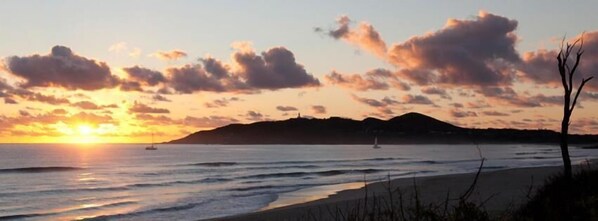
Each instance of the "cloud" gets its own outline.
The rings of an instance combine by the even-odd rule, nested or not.
[[[461,108],[465,106],[461,103],[453,103],[449,104],[449,105],[456,108]]]
[[[4,103],[7,104],[18,104],[18,102],[11,98],[5,97],[4,99]]]
[[[365,73],[363,76],[356,74],[351,75],[345,74],[341,74],[336,71],[332,71],[330,74],[325,76],[326,81],[332,84],[360,91],[375,90],[388,90],[391,85],[401,90],[410,90],[410,86],[407,84],[399,80],[395,74],[388,70],[384,69],[375,69]]]
[[[254,111],[249,111],[244,115],[246,119],[246,120],[251,121],[264,121],[266,116],[258,112]]]
[[[241,99],[236,97],[233,97],[229,98],[224,98],[212,100],[213,101],[204,103],[204,106],[208,108],[213,108],[224,107],[228,106],[230,102],[239,101],[241,101]]]
[[[171,100],[166,97],[159,94],[154,94],[156,95],[152,96],[152,100],[157,101],[167,102],[171,102]]]
[[[398,104],[399,102],[390,98],[386,97],[385,97],[381,100],[380,101],[375,99],[365,98],[359,97],[355,95],[352,95],[352,98],[357,101],[364,104],[374,107],[384,107],[389,105]]]
[[[262,89],[273,90],[285,88],[315,87],[320,85],[320,82],[305,70],[302,65],[296,63],[293,53],[283,47],[278,47],[267,50],[258,55],[252,50],[247,48],[234,52],[231,56],[234,62],[230,65],[226,65],[220,61],[208,57],[200,60],[203,65],[199,64],[187,65],[176,68],[170,68],[166,70],[168,76],[169,86],[179,93],[192,93],[198,91],[251,93]],[[227,66],[235,66],[234,71]]]
[[[96,110],[100,109],[100,106],[96,105],[96,104],[89,101],[82,101],[74,103],[73,102],[72,106],[82,108],[80,109],[89,110]]]
[[[525,80],[538,84],[545,84],[551,86],[562,87],[561,78],[557,68],[557,62],[556,58],[559,51],[553,50],[539,49],[541,50],[526,52],[523,56],[523,61],[518,67],[520,77]],[[569,40],[570,42],[583,37],[583,54],[574,80],[577,86],[582,78],[586,78],[590,76],[597,76],[598,70],[598,31],[594,31],[577,36]],[[598,91],[598,84],[595,79],[588,83],[584,89],[592,91]],[[575,55],[572,55],[569,59],[570,66],[572,66],[575,59]]]
[[[239,68],[237,75],[243,78],[249,87],[261,89],[269,89],[273,90],[283,88],[310,87],[319,86],[320,82],[305,70],[303,66],[296,63],[293,53],[284,47],[275,47],[261,53],[261,57],[253,52],[237,52],[232,55],[235,63]]]
[[[23,89],[15,89],[12,93],[17,96],[29,101],[32,101],[45,103],[55,105],[70,104],[69,100],[65,98],[60,98],[53,95],[46,95],[39,93]]]
[[[2,128],[7,129],[13,129],[12,131],[19,133],[23,131],[18,129],[19,126],[32,127],[37,127],[37,130],[43,130],[43,133],[53,133],[58,132],[55,126],[61,124],[70,127],[75,127],[78,125],[85,124],[94,127],[107,124],[118,125],[118,122],[108,115],[99,115],[91,113],[81,112],[69,115],[62,109],[55,109],[54,111],[40,114],[34,114],[21,110],[17,116],[11,117],[0,116],[0,120],[2,123]],[[51,136],[60,136],[65,134],[61,132],[59,133]]]
[[[91,113],[81,112],[78,113],[73,115],[72,115],[64,120],[65,123],[69,125],[88,124],[95,126],[102,124],[118,124],[118,122],[108,115],[99,115]]]
[[[434,101],[433,103],[429,98],[422,95],[404,95],[402,98],[402,104],[411,104],[430,105],[434,105]]]
[[[353,100],[354,100],[360,103],[365,104],[376,109],[379,114],[380,117],[382,117],[394,114],[394,111],[392,111],[391,107],[400,104],[400,102],[391,98],[387,97],[382,98],[384,99],[379,100],[367,98],[358,97],[358,96],[352,94],[351,96]]]
[[[441,30],[421,36],[412,37],[405,42],[391,46],[388,55],[391,63],[402,69],[399,73],[419,84],[439,84],[469,86],[510,85],[514,79],[513,73],[510,68],[511,64],[521,61],[515,47],[518,38],[514,32],[517,27],[517,21],[481,11],[474,20],[464,20],[450,19]]]
[[[115,104],[105,105],[98,105],[92,102],[88,101],[81,101],[73,103],[72,102],[71,106],[80,108],[86,110],[98,110],[108,108],[117,108],[119,107]]]
[[[485,111],[481,113],[485,114],[483,115],[490,116],[510,116],[510,114],[509,113],[505,113],[497,111]]]
[[[517,27],[517,21],[500,16],[484,12],[480,12],[474,19],[468,20],[449,19],[446,25],[440,30],[423,35],[413,37],[404,42],[394,44],[387,50],[386,45],[378,32],[369,24],[362,22],[357,30],[350,29],[350,18],[344,16],[337,19],[338,27],[329,31],[328,35],[336,39],[342,39],[359,46],[369,51],[395,66],[399,70],[395,72],[403,78],[419,85],[440,84],[451,86],[471,86],[475,87],[493,85],[510,85],[515,79],[515,71],[513,67],[522,60],[514,47],[518,39],[514,32]],[[315,30],[320,32],[324,29],[320,28]]]
[[[180,124],[180,122],[169,117],[162,115],[154,116],[156,115],[146,114],[136,114],[135,117],[136,120],[143,121],[145,126],[146,125],[171,125]]]
[[[199,91],[221,92],[232,91],[238,91],[244,89],[244,84],[240,80],[233,76],[222,78],[213,75],[205,71],[201,65],[187,65],[177,68],[170,68],[165,71],[169,74],[169,85],[176,91],[180,93],[187,94]]]
[[[312,111],[316,114],[326,114],[327,112],[326,107],[321,105],[315,105],[311,106]]]
[[[337,19],[337,27],[328,31],[327,35],[335,39],[341,39],[346,41],[361,48],[374,54],[380,57],[386,57],[387,48],[386,44],[382,39],[379,33],[374,28],[371,24],[365,22],[361,22],[355,30],[350,27],[351,21],[348,16],[342,16]],[[321,28],[316,28],[315,31],[318,32],[322,32],[325,30]]]
[[[171,112],[167,109],[161,108],[156,108],[148,106],[139,102],[135,101],[133,106],[129,108],[129,112],[134,113],[148,113],[152,114],[163,113],[169,113]]]
[[[152,54],[149,55],[152,56],[162,60],[177,60],[181,58],[187,57],[188,55],[187,53],[181,50],[173,50],[169,51],[158,51]]]
[[[62,46],[56,46],[52,48],[51,54],[45,55],[34,55],[22,57],[14,56],[6,58],[6,67],[9,72],[14,75],[26,79],[20,86],[25,88],[32,87],[60,87],[71,90],[79,89],[86,90],[96,90],[106,88],[112,88],[119,84],[119,79],[115,76],[111,74],[110,69],[106,63],[100,62],[77,55],[72,52],[70,48]]]
[[[124,71],[128,74],[130,79],[141,83],[144,85],[154,86],[160,83],[164,83],[166,81],[166,77],[160,72],[145,68],[137,66],[132,67],[124,68],[123,67],[123,71]]]
[[[229,69],[226,65],[220,61],[210,57],[206,57],[199,60],[203,63],[205,71],[211,74],[217,78],[222,78],[227,77],[229,70]]]
[[[283,112],[293,111],[297,111],[299,110],[295,107],[289,106],[277,106],[276,109]]]
[[[120,90],[123,91],[137,91],[141,92],[144,91],[142,87],[141,83],[134,81],[122,81],[120,85]]]
[[[195,117],[188,116],[183,120],[185,125],[188,125],[201,128],[212,128],[219,127],[227,125],[238,122],[238,120],[234,118],[221,116],[196,117]]]
[[[469,111],[462,111],[454,109],[452,110],[451,111],[451,115],[456,118],[474,117],[477,117],[477,114],[475,112]]]
[[[143,51],[139,48],[133,48],[128,54],[129,56],[133,58],[137,58],[140,57],[140,56],[142,52]]]
[[[127,43],[125,42],[119,42],[110,46],[108,49],[109,52],[119,53],[127,50],[128,48]]]
[[[157,116],[149,114],[136,114],[134,119],[145,122],[143,124],[156,125],[179,125],[187,127],[191,126],[195,128],[211,128],[223,126],[234,123],[238,123],[238,120],[234,118],[222,116],[215,116],[199,117],[187,116],[182,119],[173,119],[169,117],[162,115]]]
[[[550,96],[539,94],[531,96],[518,94],[513,88],[509,87],[485,87],[478,90],[478,92],[492,100],[498,103],[503,105],[505,104],[516,107],[539,107],[557,105],[562,105],[562,96]]]
[[[62,109],[55,109],[50,113],[58,115],[64,115],[68,113],[66,110]]]
[[[448,94],[446,90],[442,88],[436,87],[426,87],[421,90],[422,93],[430,95],[439,95],[441,98],[448,99],[450,100],[451,98]]]

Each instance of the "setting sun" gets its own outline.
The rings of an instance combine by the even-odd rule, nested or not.
[[[79,125],[78,128],[79,134],[82,135],[88,136],[92,134],[93,132],[94,134],[94,129],[88,125]]]

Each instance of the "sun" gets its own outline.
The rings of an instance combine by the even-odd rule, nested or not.
[[[81,124],[77,126],[77,128],[78,136],[73,136],[73,142],[78,143],[95,143],[99,142],[97,135],[97,130],[93,127],[89,125],[85,124]]]
[[[93,134],[94,133],[94,129],[91,126],[87,125],[79,125],[78,128],[79,134],[84,136],[88,136]]]

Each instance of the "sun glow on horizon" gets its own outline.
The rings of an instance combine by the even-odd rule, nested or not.
[[[66,131],[70,133],[66,133],[65,135],[71,135],[71,139],[69,139],[71,143],[89,144],[90,143],[99,143],[103,142],[100,136],[98,128],[96,128],[88,124],[78,124],[74,130],[72,129]]]

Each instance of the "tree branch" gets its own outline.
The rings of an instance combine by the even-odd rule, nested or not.
[[[583,79],[582,82],[579,87],[577,91],[571,107],[570,109],[570,113],[572,113],[574,109],[579,95],[583,88],[586,83],[592,79],[593,79],[593,76],[590,77],[586,79]]]

